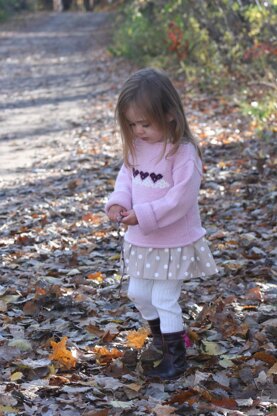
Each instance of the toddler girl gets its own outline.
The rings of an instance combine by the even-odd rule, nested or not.
[[[106,205],[106,212],[111,221],[120,221],[128,226],[124,243],[124,256],[129,277],[128,297],[132,300],[144,319],[148,321],[153,336],[152,345],[142,356],[143,362],[160,359],[159,365],[154,368],[148,366],[145,370],[146,376],[167,379],[175,378],[183,374],[186,367],[184,338],[185,334],[181,308],[178,302],[182,286],[182,281],[201,276],[209,276],[216,272],[216,266],[204,237],[206,229],[202,228],[197,201],[202,173],[201,153],[189,128],[179,95],[166,74],[156,69],[146,68],[134,73],[125,83],[119,96],[116,108],[116,114],[122,135],[124,162],[116,179],[115,188]]]

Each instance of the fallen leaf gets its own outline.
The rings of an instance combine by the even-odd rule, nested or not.
[[[72,354],[70,350],[66,349],[66,347],[67,337],[63,337],[60,342],[50,341],[50,344],[53,349],[53,353],[49,355],[49,359],[55,361],[59,362],[60,364],[68,369],[75,368],[77,360],[76,359]]]
[[[117,358],[122,357],[123,353],[117,349],[115,348],[108,350],[107,348],[99,346],[95,346],[93,349],[97,357],[97,361],[98,361],[100,365],[106,365],[110,363],[113,359]]]
[[[83,214],[82,220],[86,222],[92,222],[94,224],[100,225],[98,224],[100,224],[102,220],[101,216],[94,214],[89,212],[84,215]]]
[[[17,348],[22,351],[28,351],[32,350],[32,344],[28,340],[20,338],[16,338],[10,341],[9,341],[8,345],[11,347],[13,347]]]
[[[136,331],[129,331],[127,334],[127,346],[135,348],[140,349],[144,346],[146,338],[148,337],[149,333],[149,332],[146,328],[142,328]]]
[[[164,416],[175,415],[176,408],[166,405],[162,405],[158,404],[152,409],[156,416]]]
[[[268,370],[267,374],[270,375],[277,374],[277,363],[276,363]]]
[[[255,288],[250,288],[247,292],[245,296],[246,299],[251,300],[259,300],[257,301],[262,302],[262,298],[263,299],[261,291],[259,287],[253,287]]]
[[[23,374],[22,372],[16,372],[12,374],[10,378],[11,381],[17,381],[22,379],[24,375]]]
[[[103,409],[101,410],[97,410],[85,411],[82,416],[109,416],[109,409]]]
[[[201,341],[201,345],[203,352],[209,355],[215,356],[224,354],[226,352],[226,348],[215,342],[209,341]]]
[[[96,282],[102,283],[104,279],[104,275],[100,272],[94,272],[96,273],[92,273],[87,276],[88,279],[98,281]]]
[[[190,389],[188,390],[186,390],[180,391],[172,395],[170,399],[167,402],[168,404],[172,404],[177,403],[180,405],[186,402],[193,396],[197,395],[197,394],[194,390]]]
[[[259,351],[254,354],[255,359],[258,359],[267,363],[271,365],[272,365],[276,364],[277,360],[274,356],[270,354],[263,351]]]

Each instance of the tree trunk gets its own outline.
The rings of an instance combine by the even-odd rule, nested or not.
[[[62,12],[63,10],[63,4],[62,0],[53,0],[53,10],[57,12]]]
[[[92,11],[94,7],[94,0],[84,0],[84,4],[87,11]]]

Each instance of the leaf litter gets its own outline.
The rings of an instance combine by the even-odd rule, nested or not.
[[[210,108],[210,98],[198,93],[189,99],[182,94],[192,128],[200,138],[205,160],[205,174],[200,197],[200,207],[209,242],[220,269],[219,274],[207,280],[201,278],[184,283],[181,299],[184,319],[188,327],[188,368],[183,377],[174,381],[154,383],[144,379],[138,359],[141,350],[147,343],[148,329],[126,294],[127,280],[123,280],[120,291],[120,250],[123,230],[119,231],[107,220],[102,208],[111,190],[120,164],[120,142],[111,117],[119,86],[128,74],[128,64],[105,55],[101,69],[112,79],[106,92],[98,96],[93,110],[87,109],[86,115],[71,132],[71,140],[62,149],[63,158],[56,163],[52,159],[37,163],[28,174],[7,185],[1,192],[0,225],[0,244],[2,260],[0,295],[1,332],[0,337],[0,415],[116,416],[127,415],[209,415],[213,416],[272,415],[276,414],[276,334],[276,301],[277,297],[274,234],[276,227],[274,212],[276,193],[274,179],[274,141],[257,138],[247,120],[242,120],[234,104],[221,106],[219,102]],[[183,85],[176,81],[181,91]]]

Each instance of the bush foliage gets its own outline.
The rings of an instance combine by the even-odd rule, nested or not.
[[[25,0],[0,0],[0,21],[6,19],[8,15],[16,11],[18,11],[23,9],[28,6],[27,5]]]
[[[276,111],[276,102],[274,98],[274,87],[277,50],[276,36],[277,18],[277,0],[266,1],[256,0],[172,0],[168,1],[162,0],[126,0],[119,14],[113,42],[112,51],[116,56],[124,56],[135,61],[140,66],[153,65],[173,70],[184,75],[188,81],[197,83],[198,87],[204,91],[219,92],[228,87],[241,87],[242,110],[256,120],[259,128],[272,120]],[[255,80],[264,81],[267,86],[258,103],[253,105],[247,102],[247,91],[241,86]]]
[[[277,25],[277,0],[268,1],[232,0],[217,0],[213,1],[205,0],[173,0],[169,1],[161,0],[152,1],[148,0],[135,0],[126,2],[122,9],[114,39],[113,52],[118,55],[127,56],[142,65],[155,63],[161,66],[175,64],[188,76],[197,74],[205,77],[218,74],[231,75],[238,72],[243,72],[247,66],[247,76],[265,76],[273,80],[273,67],[276,62],[277,46],[274,42],[274,32]]]

